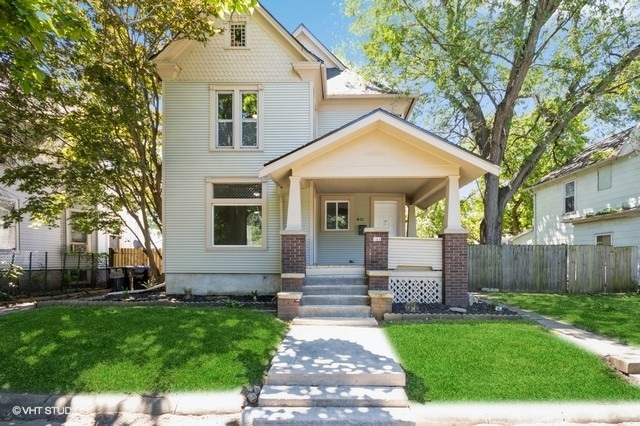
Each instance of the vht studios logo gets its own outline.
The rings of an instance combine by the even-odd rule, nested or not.
[[[12,413],[17,416],[22,415],[27,415],[25,416],[34,415],[69,415],[73,413],[81,413],[81,411],[67,406],[60,407],[50,406],[38,406],[32,407],[14,406],[12,409]]]

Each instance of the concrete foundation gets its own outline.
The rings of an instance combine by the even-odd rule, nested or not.
[[[256,290],[261,295],[275,295],[281,289],[281,274],[184,274],[166,273],[166,288],[167,294],[184,294],[185,289],[189,289],[193,295],[247,295]]]

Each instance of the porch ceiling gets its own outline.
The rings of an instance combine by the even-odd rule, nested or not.
[[[416,199],[418,195],[425,191],[426,188],[433,187],[444,186],[445,182],[444,178],[425,179],[411,178],[400,179],[386,178],[374,178],[372,179],[314,179],[315,190],[319,193],[365,193],[369,192],[376,193],[401,193],[407,195],[407,200],[411,202]]]

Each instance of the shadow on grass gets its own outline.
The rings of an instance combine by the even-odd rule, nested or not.
[[[214,308],[120,307],[96,308],[58,307],[13,314],[0,319],[0,388],[4,390],[51,392],[124,392],[155,393],[182,391],[223,390],[236,388],[245,384],[261,382],[266,367],[276,347],[284,333],[285,325],[271,315],[240,309]]]

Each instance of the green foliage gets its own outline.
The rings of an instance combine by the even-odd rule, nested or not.
[[[244,305],[245,304],[237,300],[231,299],[226,299],[224,302],[225,306],[229,308],[242,308]]]
[[[153,252],[151,230],[162,230],[162,148],[161,83],[150,58],[177,37],[204,41],[218,33],[211,18],[233,11],[246,11],[255,4],[255,0],[212,0],[204,3],[187,0],[172,0],[160,3],[151,0],[107,1],[90,0],[79,7],[69,0],[19,0],[14,12],[27,14],[18,20],[13,31],[0,40],[0,51],[4,66],[0,67],[0,80],[4,84],[0,94],[0,134],[3,138],[0,157],[8,161],[9,166],[0,180],[1,184],[18,186],[19,190],[31,195],[26,202],[6,220],[20,220],[26,216],[43,225],[54,227],[67,208],[80,209],[74,216],[75,226],[86,233],[100,228],[116,235],[125,224],[120,217],[123,211],[138,222],[132,231],[143,230],[138,237],[147,252]],[[23,81],[7,64],[19,55],[24,40],[36,43],[37,67],[42,76],[32,80],[35,90],[25,90]],[[150,256],[153,276],[158,273],[153,256]]]
[[[259,383],[277,345],[284,334],[285,324],[272,315],[253,311],[222,308],[161,307],[53,307],[0,316],[0,389],[7,391],[68,393],[142,393],[221,391],[239,388],[247,384]]]
[[[537,326],[528,323],[511,321],[459,321],[443,323],[415,324],[391,324],[384,328],[399,356],[407,377],[406,391],[411,400],[421,403],[428,401],[595,401],[636,400],[640,397],[640,390],[616,376],[601,359],[561,340]]]
[[[362,71],[370,78],[421,96],[415,119],[425,121],[426,127],[475,152],[502,167],[501,176],[485,175],[482,185],[484,215],[480,235],[481,242],[499,244],[504,223],[513,234],[529,224],[531,197],[519,189],[528,187],[547,172],[572,156],[585,144],[586,122],[614,124],[638,117],[637,95],[640,89],[640,14],[627,12],[639,8],[638,0],[627,2],[625,6],[605,0],[566,0],[554,2],[536,1],[531,2],[410,0],[346,0],[346,12],[356,20],[352,28],[360,37],[363,52],[369,62]]]
[[[596,295],[564,294],[550,294],[500,293],[487,295],[492,299],[525,309],[530,310],[568,322],[578,327],[614,338],[624,342],[640,345],[640,330],[637,326],[638,322],[637,317],[640,310],[640,296],[636,294]]]

